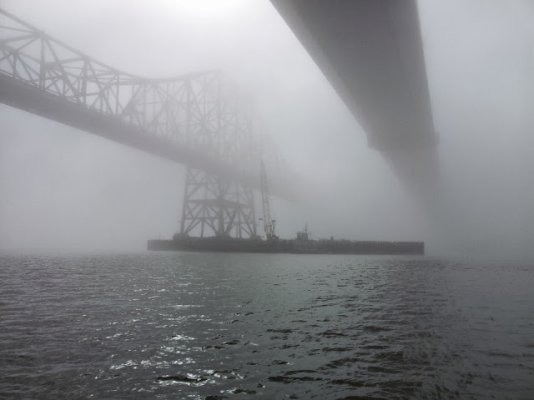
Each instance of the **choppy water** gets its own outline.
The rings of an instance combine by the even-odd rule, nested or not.
[[[261,398],[268,399],[534,399],[534,268],[528,265],[457,262],[427,258],[340,256],[154,253],[133,255],[59,256],[0,256],[0,398],[191,399]]]

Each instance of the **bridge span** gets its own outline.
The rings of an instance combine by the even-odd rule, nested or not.
[[[253,188],[260,188],[260,160],[273,156],[262,151],[260,137],[255,133],[252,106],[228,77],[218,71],[205,71],[192,73],[169,79],[147,79],[123,72],[98,61],[53,38],[0,8],[0,102],[19,109],[74,127],[187,166],[181,224],[181,234],[196,233],[219,236],[256,236]],[[292,197],[291,185],[274,171],[271,177],[272,193],[285,197]]]
[[[233,82],[220,71],[204,71],[191,73],[168,79],[147,79],[118,70],[94,59],[53,38],[4,10],[0,9],[0,102],[174,161],[246,183],[255,187],[259,186],[259,163],[261,148],[254,131],[251,105]],[[283,191],[280,185],[276,190]]]
[[[367,135],[369,145],[380,152],[409,188],[419,195],[430,196],[438,179],[437,136],[434,129],[417,5],[415,0],[270,0],[276,8],[358,121]]]

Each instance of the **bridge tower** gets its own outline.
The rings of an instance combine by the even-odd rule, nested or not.
[[[184,235],[194,234],[202,237],[207,236],[230,237],[240,238],[256,236],[256,224],[254,204],[254,195],[252,189],[241,183],[229,181],[221,177],[198,169],[187,168],[180,233]]]
[[[238,170],[251,172],[256,170],[259,148],[254,136],[250,102],[245,102],[242,94],[238,93],[236,87],[221,74],[215,74],[194,87],[189,92],[185,129],[188,136],[192,138],[216,159],[220,160]],[[249,185],[238,179],[227,177],[223,174],[196,167],[188,166],[186,170],[186,176],[180,225],[180,234],[185,236],[249,238],[256,236],[256,221],[253,190]]]
[[[254,127],[251,103],[230,79],[219,71],[198,71],[166,79],[147,79],[114,69],[60,42],[0,8],[0,102],[165,158],[187,166],[180,231],[182,235],[249,237],[256,237],[253,186],[258,187],[259,175],[260,146]]]

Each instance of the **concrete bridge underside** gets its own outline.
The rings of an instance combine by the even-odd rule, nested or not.
[[[369,145],[380,152],[402,180],[415,195],[427,198],[434,195],[439,173],[436,145],[437,141],[433,123],[417,6],[416,0],[271,0],[274,5],[322,71],[367,134]]]

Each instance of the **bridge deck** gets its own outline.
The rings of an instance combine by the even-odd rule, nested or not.
[[[88,56],[53,38],[0,8],[0,102],[74,127],[158,156],[255,187],[259,187],[259,160],[265,155],[255,132],[250,106],[230,79],[218,71],[202,71],[167,79],[147,79],[117,70]],[[291,196],[290,186],[273,173],[273,191],[280,196]]]
[[[370,146],[380,151],[398,174],[412,189],[421,193],[429,191],[437,180],[438,172],[438,161],[436,153],[437,137],[434,130],[417,6],[416,0],[271,0],[274,5],[314,60],[365,131]]]
[[[0,73],[0,101],[5,104],[103,137],[117,142],[182,164],[201,169],[231,178],[243,180],[255,185],[258,178],[248,177],[232,169],[229,165],[205,155],[197,150],[163,137],[156,138],[136,125],[129,125],[116,116],[108,115],[92,110],[81,104],[70,101]]]

